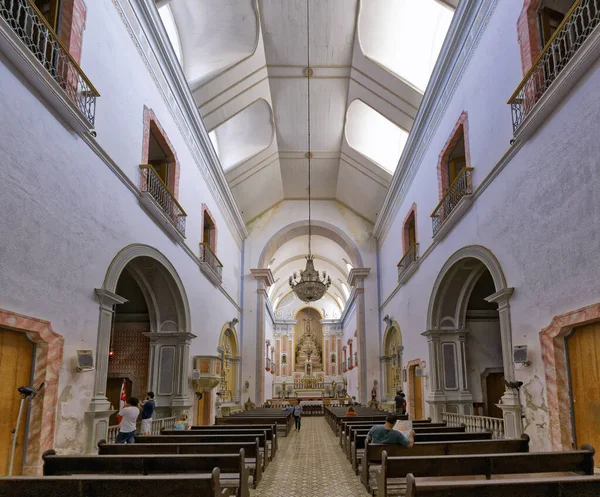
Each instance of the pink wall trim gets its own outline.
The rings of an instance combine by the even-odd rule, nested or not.
[[[528,72],[541,51],[540,47],[541,43],[538,25],[537,14],[541,4],[541,0],[524,0],[523,8],[517,22],[517,28],[518,40],[520,47],[522,66],[522,71],[524,75]]]
[[[412,366],[422,367],[422,359],[415,359],[408,362],[406,366],[407,372],[407,395],[409,418],[414,420],[415,418],[416,408],[413,389],[414,379],[414,372],[415,368]],[[426,413],[425,405],[423,407],[423,412]],[[422,396],[423,400],[425,398],[424,391]]]
[[[550,427],[551,446],[553,450],[571,450],[573,443],[572,431],[573,423],[567,394],[570,390],[565,343],[565,336],[571,332],[574,327],[582,326],[600,319],[600,302],[580,309],[554,317],[550,325],[539,333],[542,352],[542,359],[545,367],[547,403]]]
[[[466,111],[463,111],[456,123],[448,139],[439,155],[437,170],[438,177],[439,199],[441,200],[449,186],[449,181],[447,163],[449,157],[452,151],[463,135],[464,140],[466,167],[471,167],[468,131],[468,115]]]
[[[36,345],[36,353],[33,384],[38,385],[44,381],[45,386],[42,392],[31,401],[30,419],[28,429],[26,458],[23,469],[23,475],[42,475],[42,452],[53,448],[56,425],[58,394],[59,370],[62,364],[64,340],[62,336],[53,331],[50,322],[0,309],[0,328],[24,332]]]
[[[204,243],[208,243],[211,248],[216,255],[217,253],[218,227],[215,218],[206,204],[202,202],[201,209],[201,241]],[[204,220],[205,212],[213,223],[214,229],[211,233],[211,240],[204,240]]]
[[[415,232],[415,241],[418,241],[417,224],[417,204],[413,203],[403,222],[402,242],[403,244],[403,255],[406,254],[409,247],[408,233],[407,229],[409,220],[412,214],[414,216]]]
[[[172,189],[172,193],[175,199],[179,199],[179,189],[180,167],[176,152],[163,128],[157,118],[153,110],[144,105],[143,124],[143,131],[142,154],[141,164],[148,164],[149,145],[150,131],[154,133],[155,137],[163,149],[169,155],[169,184]]]

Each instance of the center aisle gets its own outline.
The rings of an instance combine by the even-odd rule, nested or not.
[[[320,495],[330,497],[370,497],[361,483],[359,477],[354,474],[350,463],[340,447],[339,442],[323,417],[304,417],[302,421],[302,429],[298,433],[293,428],[288,437],[279,438],[279,449],[274,460],[268,467],[257,489],[249,491],[252,497],[310,497]]]

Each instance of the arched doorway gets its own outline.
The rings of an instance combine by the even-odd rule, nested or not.
[[[148,389],[155,393],[156,409],[155,418],[171,416],[191,407],[188,391],[189,345],[194,335],[189,332],[189,308],[183,285],[174,268],[164,256],[153,248],[142,245],[131,245],[120,252],[111,263],[102,288],[96,290],[100,303],[100,316],[96,357],[96,373],[93,396],[89,411],[88,451],[93,451],[99,439],[105,438],[111,416],[118,407],[111,389],[119,388],[124,379],[130,381],[131,392],[142,396]],[[112,345],[115,359],[108,359]],[[112,402],[107,395],[113,396]]]
[[[224,381],[223,388],[229,392],[231,402],[236,403],[240,403],[240,396],[238,380],[240,360],[237,334],[234,328],[228,322],[222,329],[219,341],[219,346],[217,351],[222,360],[223,365]]]
[[[402,336],[399,326],[395,321],[391,321],[384,334],[383,348],[383,354],[381,358],[381,362],[383,367],[383,400],[386,401],[393,399],[397,391],[402,390],[402,370],[403,366],[402,357],[403,348],[402,341]]]
[[[431,389],[428,400],[431,416],[440,420],[442,412],[466,414],[483,414],[505,418],[507,437],[520,436],[520,406],[517,394],[505,390],[504,379],[513,380],[512,342],[508,301],[512,293],[512,289],[507,288],[505,279],[497,260],[488,250],[482,247],[474,246],[460,250],[447,261],[436,281],[430,302],[428,317],[428,329],[424,334],[430,343]],[[496,407],[501,398],[509,409],[502,411]],[[507,410],[512,410],[507,421]]]

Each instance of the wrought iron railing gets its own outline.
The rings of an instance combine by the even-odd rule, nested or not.
[[[151,435],[160,435],[163,429],[172,429],[176,421],[176,417],[169,417],[165,418],[153,419],[151,423]],[[114,443],[116,439],[117,435],[119,431],[120,425],[114,425],[108,427],[107,438],[107,443]],[[136,433],[140,434],[140,426],[141,422],[138,422],[136,426]]]
[[[459,174],[451,184],[441,200],[436,207],[431,215],[433,228],[433,235],[435,236],[447,218],[465,196],[472,194],[472,179],[471,179],[473,168],[466,167],[461,170]]]
[[[61,41],[56,33],[35,5],[31,0],[0,0],[0,16],[40,62],[45,69],[60,86],[93,128],[95,117],[96,100],[100,95]]]
[[[200,260],[208,264],[215,274],[218,276],[219,280],[222,280],[222,273],[223,265],[211,248],[208,243],[204,242],[200,244]]]
[[[187,215],[181,206],[177,201],[169,189],[159,176],[151,165],[140,165],[142,185],[141,189],[143,193],[148,193],[155,201],[164,213],[169,219],[181,235],[185,236],[186,220]]]
[[[419,243],[413,243],[409,247],[397,266],[398,270],[398,279],[400,279],[407,270],[410,265],[417,260],[418,256],[418,251]]]
[[[493,439],[504,439],[505,435],[504,420],[500,418],[459,414],[453,413],[442,412],[442,420],[446,422],[448,426],[454,426],[456,427],[464,425],[467,432],[491,431]]]
[[[513,132],[517,130],[534,107],[596,27],[600,24],[600,0],[577,0],[573,5],[513,94],[507,103],[511,105]]]

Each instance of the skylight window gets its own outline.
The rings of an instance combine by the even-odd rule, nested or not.
[[[182,54],[180,41],[178,31],[169,5],[164,5],[158,9],[160,16],[168,36],[171,44],[174,50],[178,60],[181,64],[181,58]]]
[[[423,92],[427,85],[454,13],[452,9],[435,0],[371,0],[363,4],[359,23],[360,43],[365,55],[383,66]]]
[[[348,286],[344,283],[342,281],[342,287],[345,294],[346,298],[348,298],[350,294]]]
[[[392,174],[396,168],[408,136],[406,131],[397,126],[371,107],[359,100],[354,100],[348,108],[345,132],[348,145]]]
[[[259,99],[210,132],[209,136],[218,155],[223,169],[227,171],[244,162],[270,146],[274,132],[272,121],[271,107],[265,100]]]

